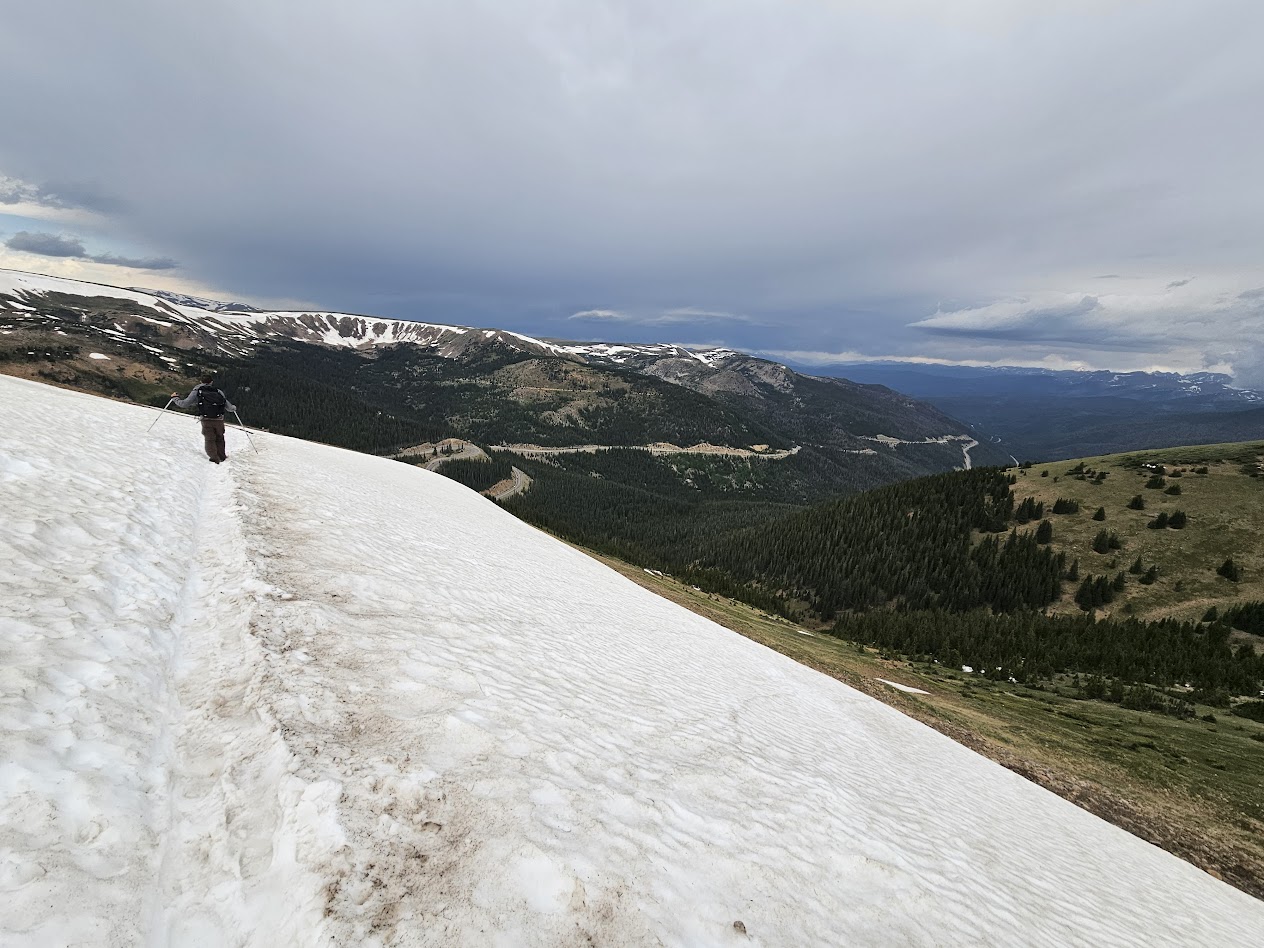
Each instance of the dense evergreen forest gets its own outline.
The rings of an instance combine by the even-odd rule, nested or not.
[[[795,459],[773,462],[695,455],[662,458],[643,451],[624,449],[585,454],[559,455],[544,461],[516,458],[513,463],[534,479],[531,490],[507,502],[506,507],[527,521],[594,550],[645,566],[675,572],[685,571],[696,557],[699,538],[712,535],[726,535],[744,527],[771,522],[799,508],[765,499],[752,490],[732,489],[732,484],[760,465],[788,464]]]
[[[505,457],[490,457],[486,459],[462,459],[445,461],[438,469],[440,473],[476,491],[485,491],[499,483],[511,478],[513,465]],[[420,459],[419,463],[424,463],[424,459]]]
[[[318,420],[323,411],[333,427],[363,415],[364,405],[422,427],[429,433],[419,441],[455,436],[490,444],[526,442],[562,446],[591,443],[642,444],[664,441],[687,445],[707,440],[732,445],[768,444],[772,448],[791,448],[790,440],[698,393],[655,378],[552,359],[490,351],[458,361],[406,346],[385,346],[370,357],[354,351],[301,344],[274,344],[243,358],[210,360],[226,386],[250,389],[252,413],[273,419],[264,425],[295,434],[314,426],[298,403],[309,405]],[[380,448],[360,448],[385,453],[401,445],[379,437]],[[323,390],[323,399],[307,398]]]
[[[1015,508],[1007,477],[992,468],[929,477],[876,490],[802,512],[768,526],[704,545],[698,565],[746,580],[791,601],[803,602],[816,615],[829,621],[841,610],[862,610],[890,604],[912,610],[939,608],[955,612],[986,605],[1001,611],[1042,607],[1059,597],[1066,563],[1028,532],[1006,532]],[[971,541],[975,530],[991,534],[978,543]]]
[[[1234,606],[1217,615],[1217,611],[1213,608],[1206,617],[1206,621],[1220,621],[1233,628],[1255,635],[1264,637],[1264,602],[1250,602]]]
[[[388,403],[358,389],[355,383],[358,360],[339,351],[304,347],[305,351],[279,349],[266,363],[252,360],[225,361],[211,367],[230,400],[238,405],[246,423],[276,432],[369,453],[390,453],[406,446],[447,436],[446,426],[428,419],[421,413],[400,413],[399,403]]]
[[[1232,646],[1229,627],[1218,623],[1206,626],[1197,623],[1096,620],[1091,616],[1052,617],[1030,610],[1003,615],[981,610],[968,612],[875,610],[841,617],[834,627],[835,634],[924,660],[952,666],[968,664],[990,677],[1028,682],[1044,680],[1059,672],[1074,672],[1163,687],[1187,684],[1205,693],[1224,691],[1236,694],[1253,694],[1264,674],[1264,660],[1248,646]]]

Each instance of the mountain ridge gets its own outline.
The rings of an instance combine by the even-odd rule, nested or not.
[[[404,343],[417,358],[397,370],[396,382],[407,387],[404,377],[428,371],[416,363],[430,355],[469,367],[465,377],[482,385],[492,374],[510,375],[500,389],[510,400],[539,408],[559,434],[574,428],[578,443],[602,439],[578,438],[579,428],[629,414],[627,407],[615,404],[628,390],[629,375],[645,379],[650,386],[663,383],[704,396],[724,412],[745,418],[769,433],[753,437],[851,453],[873,450],[863,439],[886,435],[892,453],[896,444],[921,443],[933,438],[971,435],[969,427],[923,403],[883,387],[805,375],[783,365],[727,348],[691,348],[673,344],[584,343],[539,338],[516,332],[321,311],[266,311],[179,294],[156,294],[12,271],[0,271],[0,330],[95,336],[111,346],[139,348],[176,369],[186,354],[199,353],[234,360],[259,359],[272,348],[300,343],[349,352],[379,363],[388,351]],[[565,393],[567,389],[584,394],[584,398],[540,397],[542,392]],[[476,425],[451,433],[477,439],[481,434]],[[511,442],[540,440],[527,432],[502,439]],[[679,433],[666,431],[648,441],[676,441]],[[1003,463],[1007,455],[996,451],[979,462]],[[942,460],[926,460],[925,470],[944,469]],[[445,384],[454,383],[459,372],[444,370]],[[508,364],[528,366],[507,373]],[[705,433],[694,441],[715,441]],[[565,365],[587,367],[589,374]],[[748,426],[728,424],[735,431]]]

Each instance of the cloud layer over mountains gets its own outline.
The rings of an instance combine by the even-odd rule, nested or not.
[[[1264,96],[1264,8],[1250,0],[1100,0],[1036,6],[1004,2],[697,0],[546,0],[518,5],[466,0],[285,5],[229,0],[207,7],[134,0],[81,2],[25,5],[7,12],[0,80],[12,90],[0,152],[0,222],[12,266],[63,246],[111,246],[96,262],[120,267],[181,261],[188,280],[262,298],[299,296],[326,307],[502,326],[543,334],[663,338],[812,354],[908,355],[1123,368],[1232,366],[1259,383],[1264,322],[1264,193],[1257,184],[1264,132],[1255,115]],[[37,226],[48,197],[86,214],[83,225]]]

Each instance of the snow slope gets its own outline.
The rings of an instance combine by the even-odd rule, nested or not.
[[[1258,945],[1264,906],[863,695],[654,596],[451,481],[406,465],[274,436],[258,436],[258,455],[231,431],[227,466],[207,464],[191,420],[167,416],[147,435],[151,411],[0,376],[0,788],[0,942],[6,946],[107,945]]]

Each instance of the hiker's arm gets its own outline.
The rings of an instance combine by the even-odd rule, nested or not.
[[[192,408],[196,403],[197,387],[195,387],[188,396],[182,399],[177,399],[173,392],[173,402],[176,407],[183,408]]]
[[[237,410],[235,405],[230,401],[229,402],[226,397],[226,411],[235,413]]]

